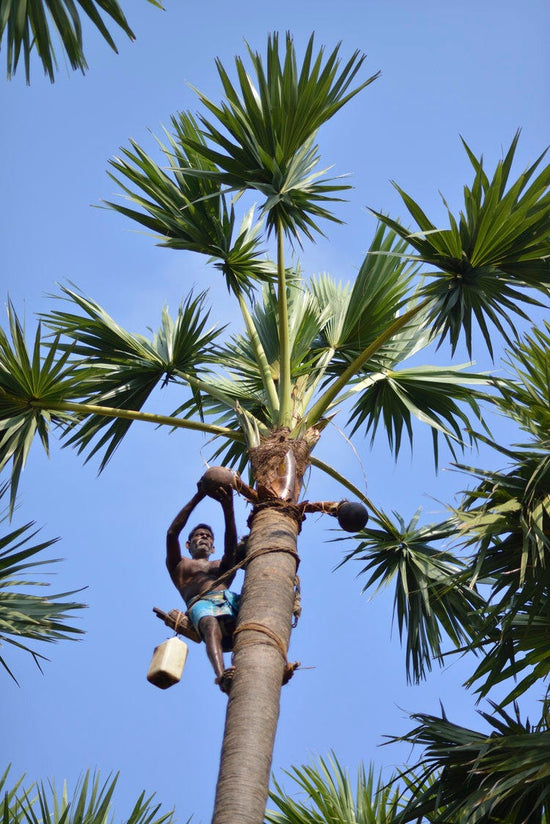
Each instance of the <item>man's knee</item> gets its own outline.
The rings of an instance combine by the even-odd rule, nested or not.
[[[217,618],[213,616],[204,616],[199,623],[199,631],[203,638],[212,638],[221,637],[221,632]]]

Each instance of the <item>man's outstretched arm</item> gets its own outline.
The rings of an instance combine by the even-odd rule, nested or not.
[[[223,510],[225,523],[224,546],[224,553],[220,565],[221,571],[228,569],[236,563],[236,555],[238,542],[233,503],[233,490],[229,488],[220,487],[210,496],[215,498],[221,505]]]
[[[186,524],[192,512],[196,506],[205,496],[199,483],[197,492],[193,497],[180,511],[176,516],[168,529],[166,537],[166,565],[171,574],[181,560],[181,549],[179,540],[179,536]]]

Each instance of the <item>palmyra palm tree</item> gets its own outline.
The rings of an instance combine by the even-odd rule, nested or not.
[[[495,687],[506,687],[508,691],[497,702],[489,701],[494,713],[480,712],[490,727],[486,732],[461,727],[444,716],[415,715],[416,726],[403,739],[423,747],[421,759],[412,769],[416,776],[411,796],[399,820],[408,822],[426,814],[430,820],[444,822],[462,821],[483,824],[498,820],[518,824],[550,820],[550,626],[548,608],[550,593],[550,465],[548,456],[550,411],[550,326],[545,322],[511,346],[506,359],[514,377],[499,382],[499,393],[493,399],[500,412],[517,423],[527,442],[510,448],[493,445],[509,462],[505,469],[498,471],[461,467],[476,483],[454,511],[454,522],[465,544],[474,551],[468,574],[471,581],[482,580],[489,591],[488,605],[471,648],[484,651],[478,666],[467,682],[482,698],[491,695]],[[541,717],[533,723],[521,720],[517,702],[528,689],[541,689]],[[437,777],[428,785],[424,782],[428,775]],[[505,708],[514,701],[514,714]]]
[[[115,24],[131,39],[136,39],[118,0],[32,0],[0,0],[0,45],[6,49],[7,74],[10,79],[15,73],[22,56],[24,62],[26,81],[30,83],[32,57],[34,52],[41,63],[45,74],[54,83],[57,67],[56,45],[66,57],[72,69],[85,72],[88,67],[84,52],[82,25],[83,16],[89,20],[112,49],[117,52],[116,44],[104,19],[106,17]],[[163,8],[158,0],[147,0],[154,5]]]
[[[402,198],[421,230],[412,234],[383,215],[353,286],[339,284],[325,274],[308,280],[284,258],[288,245],[315,238],[321,220],[337,220],[331,209],[346,186],[318,171],[317,130],[377,76],[354,84],[365,58],[356,52],[342,67],[338,47],[326,56],[310,39],[300,64],[289,34],[281,50],[277,34],[269,38],[265,60],[249,49],[250,69],[237,57],[235,83],[218,61],[224,99],[218,105],[199,92],[202,113],[197,120],[189,112],[177,115],[161,149],[167,168],[162,168],[135,142],[112,162],[113,175],[128,197],[129,205],[108,204],[156,234],[161,245],[207,255],[224,280],[242,315],[244,329],[222,343],[220,331],[209,328],[205,294],[185,298],[174,320],[164,309],[160,330],[150,338],[125,331],[101,306],[72,287],[61,291],[70,308],[56,309],[41,318],[54,336],[43,343],[40,327],[30,352],[14,308],[9,308],[11,333],[0,336],[0,468],[11,462],[13,495],[35,433],[47,448],[52,425],[59,427],[67,443],[91,455],[102,453],[102,469],[135,420],[205,432],[218,438],[217,460],[242,472],[248,467],[252,507],[242,602],[234,652],[235,674],[229,698],[214,821],[259,824],[263,819],[293,608],[298,534],[307,504],[299,499],[304,472],[310,466],[329,474],[370,507],[374,523],[387,529],[388,519],[335,467],[326,465],[311,453],[332,416],[346,403],[351,433],[373,433],[382,426],[396,454],[415,417],[431,425],[436,455],[439,435],[450,445],[462,443],[481,414],[475,389],[487,380],[454,367],[397,367],[439,337],[455,349],[463,329],[468,347],[475,322],[490,346],[491,326],[509,322],[519,300],[534,301],[524,288],[549,284],[547,268],[541,261],[548,252],[548,168],[535,174],[541,160],[507,187],[517,137],[491,179],[468,149],[475,173],[473,187],[465,189],[465,212],[445,230],[437,230],[408,195]],[[442,628],[457,642],[467,630],[474,596],[463,587],[451,606],[425,610],[420,619],[405,597],[404,612],[413,650],[420,648],[417,631],[427,633],[427,645],[410,660],[418,678],[431,650],[436,653]],[[185,392],[173,415],[161,416],[142,410],[155,387],[168,383]],[[456,582],[455,567],[441,563],[435,576],[425,575],[424,603],[439,602]],[[257,223],[250,209],[238,225],[234,198],[248,191],[263,198]],[[413,562],[398,565],[404,591]],[[430,267],[426,283],[416,277],[425,262]],[[268,238],[274,239],[274,262],[265,253]],[[317,508],[337,514],[337,505],[320,503]]]

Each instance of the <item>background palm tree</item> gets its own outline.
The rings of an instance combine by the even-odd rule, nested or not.
[[[73,70],[79,69],[84,73],[88,67],[84,53],[82,25],[82,13],[86,16],[113,50],[117,53],[117,48],[103,17],[110,18],[131,40],[135,37],[117,0],[38,0],[32,3],[25,0],[0,0],[0,44],[6,49],[7,71],[8,79],[15,74],[21,57],[23,57],[27,84],[30,80],[33,49],[41,63],[45,73],[53,83],[58,68],[55,39]],[[154,5],[163,8],[158,0],[147,0]]]
[[[34,580],[34,575],[38,569],[56,562],[60,559],[42,559],[42,553],[58,539],[48,540],[37,544],[31,543],[37,534],[37,530],[33,530],[34,523],[30,522],[0,535],[0,647],[7,644],[31,654],[38,666],[45,656],[29,646],[28,642],[43,642],[50,643],[65,639],[73,639],[84,631],[67,623],[71,611],[84,608],[85,604],[64,600],[75,592],[60,593],[50,596],[33,594],[37,587],[49,587],[48,583],[43,580]],[[11,677],[16,679],[6,657],[3,653],[0,657],[0,663]],[[0,500],[8,490],[8,485],[4,484],[0,489]],[[0,522],[5,522],[9,516],[7,510],[0,518]],[[32,580],[27,577],[32,569],[33,573]]]
[[[516,424],[527,441],[509,448],[492,444],[509,462],[500,472],[459,465],[476,484],[464,494],[461,502],[443,528],[475,553],[459,574],[462,584],[470,587],[479,581],[487,595],[487,605],[480,611],[466,648],[480,654],[480,663],[466,683],[482,697],[492,695],[495,688],[500,688],[501,698],[489,702],[493,712],[480,711],[489,731],[472,730],[450,721],[443,710],[441,716],[414,714],[415,727],[399,739],[422,747],[421,759],[411,769],[414,780],[409,779],[410,796],[398,820],[406,821],[425,816],[437,822],[471,821],[542,822],[550,817],[549,730],[549,684],[550,660],[548,610],[549,586],[550,489],[548,475],[548,422],[550,418],[550,336],[547,322],[510,346],[506,360],[512,376],[498,381],[498,394],[491,398],[497,409]],[[517,700],[527,691],[540,690],[541,717],[533,723],[521,719]],[[514,701],[514,712],[505,709]]]
[[[328,821],[340,824],[394,824],[401,806],[401,791],[396,788],[391,788],[381,775],[376,776],[372,764],[367,772],[360,765],[355,786],[333,753],[328,760],[321,758],[308,765],[293,768],[287,773],[293,783],[293,787],[299,798],[291,797],[276,781],[270,794],[270,801],[278,809],[266,811],[265,824],[323,824]]]
[[[399,451],[404,432],[411,438],[414,417],[432,426],[436,458],[440,434],[449,445],[476,439],[474,424],[481,420],[480,391],[487,378],[454,368],[398,366],[437,339],[449,337],[454,350],[463,329],[469,347],[472,327],[479,323],[488,345],[491,322],[501,330],[503,314],[512,333],[517,300],[534,301],[523,288],[549,283],[542,260],[548,252],[548,168],[533,176],[541,161],[507,187],[515,141],[489,181],[481,162],[469,152],[475,174],[473,187],[466,190],[466,212],[445,231],[428,224],[410,197],[403,195],[421,230],[414,234],[381,215],[389,230],[379,227],[353,286],[343,286],[326,275],[309,281],[285,257],[286,248],[316,235],[321,219],[337,220],[331,209],[347,186],[318,172],[317,130],[376,76],[356,82],[365,57],[356,53],[341,67],[338,47],[327,56],[310,41],[299,64],[290,35],[282,48],[276,35],[269,38],[265,59],[249,49],[250,69],[237,57],[235,83],[218,61],[224,99],[218,105],[199,92],[202,113],[196,118],[184,112],[173,119],[173,131],[161,146],[167,168],[160,167],[136,142],[111,164],[130,205],[108,204],[154,232],[162,245],[204,253],[219,270],[242,315],[245,332],[222,341],[220,331],[209,328],[205,294],[185,298],[175,320],[164,309],[159,332],[147,337],[126,332],[104,309],[72,287],[60,295],[70,306],[42,316],[54,336],[43,343],[40,328],[30,352],[15,311],[10,307],[10,334],[0,335],[0,413],[4,435],[0,445],[0,467],[12,466],[13,495],[35,433],[47,448],[52,424],[60,427],[66,442],[107,462],[134,420],[208,432],[220,439],[217,454],[226,464],[249,469],[254,488],[246,573],[234,660],[236,668],[228,709],[214,821],[262,822],[293,608],[297,536],[306,507],[299,502],[303,473],[310,466],[323,470],[364,501],[395,542],[397,530],[339,470],[320,461],[311,452],[337,408],[349,408],[351,433],[370,433],[383,426],[394,454]],[[416,536],[412,567],[424,568],[413,580],[426,582],[425,594],[407,615],[408,566],[398,563],[414,677],[423,675],[428,647],[438,655],[438,632],[443,628],[459,644],[477,596],[455,591],[448,583],[453,561],[425,552]],[[155,387],[166,385],[184,392],[173,415],[158,415],[142,410]],[[250,191],[262,199],[257,220],[251,207],[238,223],[235,212],[236,198]],[[429,624],[430,598],[439,603],[450,597]],[[425,262],[432,266],[424,283],[416,277]],[[265,254],[270,237],[274,243],[274,261]],[[500,223],[496,237],[489,229],[492,221]],[[518,231],[528,219],[529,233]]]
[[[0,778],[0,793],[3,798],[3,804],[0,816],[2,824],[69,824],[111,824],[115,820],[112,805],[118,775],[101,783],[100,774],[88,771],[83,775],[70,797],[65,783],[61,792],[52,784],[34,784],[24,787],[24,775],[12,785],[8,787],[9,767]],[[161,804],[153,804],[153,796],[148,797],[142,792],[129,815],[119,820],[125,824],[172,824],[173,813],[160,813]]]

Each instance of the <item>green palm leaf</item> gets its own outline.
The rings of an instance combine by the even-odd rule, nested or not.
[[[0,797],[3,801],[0,807],[0,820],[1,824],[20,824],[26,820],[24,809],[20,803],[18,796],[19,789],[24,779],[24,775],[19,778],[16,783],[7,788],[7,780],[10,769],[9,765],[1,776],[0,774]]]
[[[502,701],[504,706],[527,690],[536,680],[543,681],[550,673],[550,652],[547,613],[550,594],[550,583],[548,558],[550,547],[550,462],[547,448],[539,450],[507,450],[508,455],[514,459],[508,472],[490,471],[461,467],[480,480],[479,484],[464,495],[462,503],[455,511],[456,520],[465,536],[465,544],[477,548],[472,564],[475,577],[490,585],[490,606],[476,645],[483,648],[483,659],[467,684],[479,684],[477,692],[484,697],[496,685],[511,677],[518,682]]]
[[[58,593],[52,596],[30,594],[25,590],[36,587],[48,587],[47,583],[27,578],[28,571],[56,562],[60,559],[37,560],[35,556],[40,554],[58,539],[49,540],[36,544],[29,543],[36,537],[37,530],[32,531],[33,521],[0,535],[0,647],[6,644],[30,653],[37,664],[45,657],[27,645],[26,641],[53,642],[72,638],[83,631],[67,624],[70,611],[84,608],[84,604],[63,600],[75,592]],[[15,681],[13,673],[4,655],[0,655],[0,663]],[[7,492],[7,483],[0,487],[0,499]],[[6,521],[8,514],[4,513],[0,518],[0,522]]]
[[[333,754],[328,760],[321,758],[309,765],[294,767],[288,772],[301,795],[305,795],[305,801],[300,801],[288,795],[275,780],[269,799],[276,805],[277,810],[267,810],[265,824],[324,824],[328,822],[342,824],[392,824],[396,821],[400,805],[400,791],[391,789],[380,775],[376,778],[373,766],[366,772],[363,766],[359,767],[355,790],[348,775]]]
[[[58,36],[62,50],[73,70],[79,69],[84,73],[88,67],[84,54],[81,15],[86,15],[112,49],[117,52],[115,43],[104,21],[101,12],[112,20],[133,41],[134,35],[117,0],[36,0],[32,3],[25,0],[0,0],[0,40],[6,49],[8,79],[15,74],[22,53],[24,58],[26,79],[30,83],[30,60],[34,49],[40,60],[45,73],[53,83],[57,67],[56,50],[53,32]],[[147,0],[154,5],[163,8],[157,0]]]
[[[500,396],[495,397],[495,401],[503,413],[512,418],[539,443],[547,441],[550,428],[550,325],[545,320],[540,327],[533,327],[531,333],[511,347],[507,354],[506,363],[513,375],[513,380],[499,382]]]
[[[80,362],[71,360],[69,351],[61,351],[58,339],[51,343],[46,356],[42,357],[42,342],[40,325],[37,330],[32,351],[28,351],[23,328],[11,304],[8,304],[10,336],[0,328],[0,471],[11,461],[11,507],[13,508],[21,471],[25,465],[33,440],[37,434],[47,453],[49,449],[49,433],[52,425],[66,425],[72,418],[71,413],[62,411],[53,413],[48,412],[48,406],[63,401],[71,401],[82,396],[83,388],[91,372]]]
[[[241,58],[235,60],[237,84],[233,83],[221,62],[217,61],[218,72],[224,89],[224,100],[218,105],[198,91],[199,98],[210,114],[200,117],[208,146],[202,141],[188,140],[186,145],[216,166],[218,170],[215,174],[199,169],[187,173],[211,178],[236,191],[252,189],[265,195],[264,209],[269,231],[281,225],[290,237],[297,237],[301,231],[310,238],[317,229],[318,218],[335,219],[323,204],[337,200],[334,194],[348,187],[321,178],[324,172],[316,172],[318,149],[314,142],[317,130],[362,89],[375,80],[376,74],[352,89],[352,84],[365,59],[356,51],[341,70],[338,45],[325,60],[322,48],[315,55],[313,36],[309,40],[302,62],[299,67],[292,37],[287,33],[284,55],[279,52],[279,38],[276,33],[269,37],[265,65],[260,55],[248,49],[253,72],[248,72]]]
[[[543,159],[544,154],[514,182],[508,183],[519,134],[516,135],[505,156],[498,164],[491,180],[485,174],[482,159],[477,159],[465,143],[465,147],[475,172],[473,185],[464,189],[464,209],[457,220],[448,209],[449,229],[438,229],[411,197],[397,187],[408,210],[417,224],[420,231],[412,233],[398,222],[376,212],[377,216],[410,244],[417,253],[414,258],[438,269],[440,273],[430,273],[432,280],[423,291],[432,301],[430,318],[434,325],[434,331],[449,339],[454,351],[462,333],[470,352],[473,326],[477,323],[492,354],[490,324],[507,338],[507,329],[514,330],[511,314],[527,317],[517,304],[522,303],[535,304],[535,300],[525,292],[525,287],[546,291],[550,282],[550,192],[550,165],[534,176]]]
[[[168,134],[169,146],[159,144],[167,164],[167,170],[162,168],[135,142],[131,141],[132,150],[123,149],[123,157],[109,161],[117,174],[109,174],[126,194],[126,199],[138,209],[107,201],[108,206],[151,230],[160,240],[159,245],[175,249],[184,249],[207,255],[223,273],[230,288],[237,293],[241,289],[248,289],[255,280],[271,280],[274,276],[274,267],[265,260],[258,239],[261,224],[253,224],[253,209],[246,215],[236,236],[234,207],[228,203],[215,176],[218,167],[191,146],[190,142],[205,146],[205,141],[191,113],[182,113],[172,117],[173,135]],[[188,174],[189,170],[201,171],[206,175],[199,177]]]
[[[438,434],[442,435],[450,450],[455,456],[455,444],[463,448],[466,441],[473,445],[476,438],[472,429],[473,421],[483,422],[479,401],[483,396],[473,387],[486,385],[489,381],[485,375],[463,372],[463,366],[441,368],[433,366],[419,366],[406,369],[386,368],[360,381],[347,393],[349,397],[357,395],[349,421],[353,423],[352,434],[364,425],[367,435],[370,431],[373,441],[380,423],[385,428],[390,448],[397,458],[400,450],[403,432],[407,432],[409,443],[413,443],[413,418],[431,427],[435,460],[437,466],[438,456]],[[469,410],[469,416],[459,404]]]
[[[44,316],[45,321],[57,334],[69,339],[70,344],[59,344],[75,357],[89,363],[92,372],[83,392],[87,401],[116,410],[140,411],[154,389],[163,382],[173,381],[194,382],[199,376],[210,356],[212,345],[219,331],[207,328],[209,312],[204,310],[205,293],[195,298],[191,294],[180,307],[176,319],[172,320],[166,308],[162,312],[162,325],[152,339],[128,332],[115,322],[99,304],[68,288],[62,288],[63,295],[81,311],[74,313],[56,310]],[[106,447],[100,466],[102,470],[129,429],[132,420],[116,419],[112,422],[100,414],[91,414],[83,421],[68,439],[67,444],[77,445],[79,453],[91,446],[87,460]],[[99,439],[92,445],[97,435]]]
[[[12,804],[19,815],[23,813],[26,824],[115,824],[112,803],[118,775],[101,783],[99,773],[85,772],[70,797],[65,782],[61,793],[57,789],[55,783],[33,785],[24,791],[18,788],[11,793]],[[147,797],[144,791],[139,797],[130,813],[120,820],[124,824],[170,824],[173,820],[173,813],[160,813],[161,805],[152,803],[154,796]]]
[[[411,716],[419,725],[405,735],[395,740],[404,741],[424,747],[422,760],[411,769],[420,777],[421,782],[399,818],[401,822],[413,821],[425,816],[434,824],[453,824],[458,820],[473,824],[491,824],[497,820],[514,824],[539,824],[550,816],[550,738],[547,712],[536,727],[521,721],[518,713],[515,718],[493,703],[495,715],[480,713],[493,730],[490,734],[479,732],[451,723],[443,713],[442,718],[420,714]],[[427,786],[424,779],[435,774],[435,781]]]
[[[401,258],[407,247],[406,243],[380,222],[351,288],[346,291],[345,299],[339,296],[333,286],[328,293],[325,279],[313,279],[311,287],[321,306],[330,306],[332,310],[321,333],[321,339],[325,347],[333,349],[333,356],[326,373],[337,376],[361,354],[395,319],[411,297],[413,280],[419,267]],[[379,353],[377,357],[380,365],[384,364],[383,355]]]
[[[365,563],[359,574],[369,576],[363,592],[376,585],[376,591],[393,584],[395,588],[394,607],[400,638],[406,635],[406,662],[407,678],[416,682],[424,678],[432,666],[432,659],[443,660],[443,634],[458,648],[475,635],[482,623],[478,613],[484,604],[482,597],[470,586],[465,583],[465,565],[450,553],[438,547],[438,543],[447,541],[456,535],[456,525],[451,521],[418,527],[419,511],[407,525],[398,514],[393,522],[386,514],[379,513],[371,520],[374,525],[364,529],[358,537],[360,542],[356,549],[346,555],[342,563],[354,560]]]

